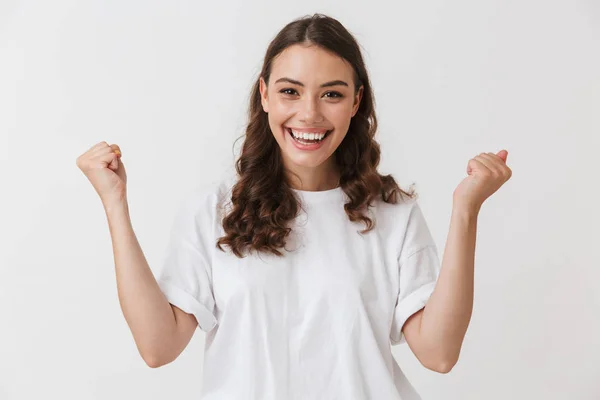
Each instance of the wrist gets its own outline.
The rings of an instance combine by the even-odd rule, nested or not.
[[[127,211],[128,209],[128,203],[126,197],[121,197],[123,198],[105,199],[101,199],[106,213],[108,213],[116,211]]]
[[[452,214],[460,215],[461,216],[472,218],[476,218],[480,212],[481,206],[475,205],[468,205],[464,204],[454,203],[453,206],[452,210]]]

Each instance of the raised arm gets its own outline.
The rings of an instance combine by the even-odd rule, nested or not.
[[[141,249],[132,227],[126,202],[105,205],[112,241],[119,301],[124,316],[132,333],[140,355],[149,366],[155,368],[171,362],[177,358],[188,344],[198,324],[195,317],[170,304],[162,293]]]
[[[195,316],[186,313],[169,303],[160,289],[143,253],[132,227],[126,193],[126,184],[127,178],[119,146],[102,141],[98,143],[77,158],[76,164],[89,180],[100,197],[107,216],[112,242],[119,301],[124,316],[132,333],[140,355],[149,366],[157,367],[173,361],[188,344],[198,324]]]

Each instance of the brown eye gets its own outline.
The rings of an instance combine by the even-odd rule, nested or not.
[[[331,94],[336,96],[328,96],[331,98],[340,98],[344,96],[338,92],[331,91],[333,92],[328,92],[325,94]]]
[[[289,88],[284,89],[280,90],[280,93],[291,95],[293,94],[291,93],[287,93],[287,91],[291,91],[296,92],[295,89]]]

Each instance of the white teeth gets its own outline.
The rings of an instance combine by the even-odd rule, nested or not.
[[[290,130],[295,138],[299,139],[312,140],[322,140],[326,133],[311,133],[301,132],[290,129]]]

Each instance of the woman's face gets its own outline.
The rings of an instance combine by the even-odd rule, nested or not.
[[[363,89],[362,85],[356,95],[354,94],[353,67],[343,59],[316,46],[293,45],[287,48],[274,59],[268,89],[262,77],[260,79],[261,100],[264,111],[268,113],[269,126],[282,151],[285,165],[293,169],[314,168],[319,166],[329,159],[346,135],[352,118],[358,110]]]

